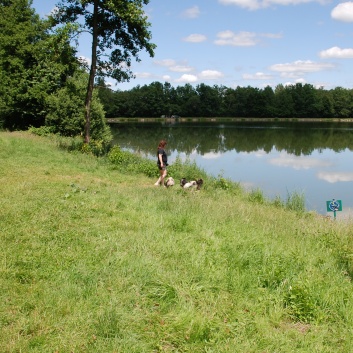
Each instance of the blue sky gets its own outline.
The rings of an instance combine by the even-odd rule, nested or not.
[[[250,86],[262,88],[268,85],[274,88],[279,84],[307,83],[326,89],[331,89],[336,87],[353,88],[353,2],[322,0],[151,0],[145,9],[151,24],[152,42],[157,45],[154,58],[150,58],[144,51],[140,53],[141,63],[134,63],[132,68],[136,78],[127,83],[117,83],[111,79],[107,79],[113,89],[126,90],[138,85],[144,85],[156,81],[169,82],[175,87],[189,83],[195,86],[203,82],[209,86],[222,85],[233,88]],[[56,6],[57,0],[33,0],[33,6],[42,18]],[[78,55],[90,60],[90,37],[81,37]]]

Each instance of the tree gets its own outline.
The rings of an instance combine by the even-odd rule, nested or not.
[[[134,76],[131,69],[131,60],[133,56],[136,61],[140,61],[138,54],[140,50],[145,49],[152,58],[154,55],[154,50],[156,46],[150,42],[151,34],[147,29],[150,25],[143,10],[143,6],[148,4],[150,0],[62,0],[57,6],[58,10],[53,16],[56,24],[76,22],[80,18],[84,18],[83,30],[89,31],[92,35],[91,62],[85,102],[85,125],[84,134],[86,143],[90,142],[90,110],[94,85],[96,74],[103,77],[108,76],[112,77],[119,82],[127,81]]]
[[[78,66],[75,56],[75,49],[71,47],[69,38],[73,26],[64,26],[51,35],[49,31],[49,22],[40,19],[31,6],[32,0],[0,0],[0,110],[1,120],[0,125],[10,129],[22,129],[31,126],[40,126],[44,124],[46,112],[46,97],[66,83],[66,78],[71,75]]]
[[[48,112],[45,121],[46,126],[50,127],[50,131],[54,133],[58,133],[63,136],[77,136],[82,133],[84,125],[84,113],[83,104],[85,96],[86,85],[88,73],[82,70],[77,70],[73,76],[69,78],[65,86],[58,90],[47,98]],[[111,141],[112,135],[109,127],[106,122],[103,106],[98,97],[99,90],[95,90],[93,93],[91,108],[91,134],[93,139],[102,144],[103,150]]]
[[[202,84],[197,85],[196,90],[202,103],[201,107],[200,108],[200,112],[202,116],[207,117],[217,116],[219,114],[219,110],[221,105],[221,97],[219,94],[218,86],[215,86],[211,87],[203,83],[200,83]]]

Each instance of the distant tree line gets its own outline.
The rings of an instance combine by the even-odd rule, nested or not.
[[[348,118],[353,117],[353,90],[339,87],[329,90],[319,89],[310,84],[279,85],[274,89],[269,86],[263,88],[243,87],[229,88],[224,86],[200,84],[195,87],[189,84],[182,86],[174,87],[169,83],[154,82],[148,85],[138,86],[126,91],[112,91],[102,79],[97,85],[99,92],[99,97],[104,106],[107,118],[122,117],[157,117],[164,116],[169,117],[173,115],[185,117],[231,117],[254,118]]]

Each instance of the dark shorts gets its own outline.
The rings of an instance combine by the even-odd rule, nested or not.
[[[166,170],[167,166],[165,165],[164,164],[162,168],[159,164],[158,166],[159,170]]]

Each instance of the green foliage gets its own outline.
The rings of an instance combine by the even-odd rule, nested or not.
[[[36,127],[31,126],[28,130],[29,130],[29,132],[39,136],[50,136],[55,133],[55,128],[50,126],[46,126]]]
[[[248,195],[248,197],[249,201],[254,202],[261,204],[264,204],[266,200],[264,194],[262,190],[258,188],[255,189],[250,191]]]
[[[194,88],[189,84],[182,86],[173,87],[168,83],[153,82],[148,85],[138,86],[126,91],[102,92],[102,96],[110,97],[104,100],[104,105],[110,117],[155,117],[177,115],[181,116],[185,119],[196,117],[204,118],[209,117],[233,117],[243,119],[247,118],[274,119],[287,119],[291,121],[295,121],[301,118],[351,118],[353,114],[353,108],[351,103],[353,96],[353,90],[339,87],[329,90],[317,89],[312,84],[279,85],[274,88],[268,86],[262,89],[251,87],[241,87],[231,88],[220,85],[208,86],[202,83]]]
[[[68,80],[65,86],[47,98],[48,112],[45,122],[45,125],[50,127],[57,133],[63,136],[70,136],[83,135],[85,121],[84,116],[84,102],[88,75],[82,71],[76,71],[73,77]],[[102,147],[98,149],[105,151],[112,138],[109,126],[106,123],[103,108],[97,96],[97,92],[94,92],[91,108],[91,133],[92,139],[96,141],[91,144],[90,148],[94,150],[97,148],[97,143],[101,143]]]
[[[98,47],[97,57],[92,59],[96,63],[97,73],[99,77],[108,76],[113,77],[120,82],[130,79],[133,75],[130,69],[131,63],[131,58],[136,58],[137,62],[140,60],[138,54],[141,49],[145,49],[151,57],[154,55],[155,44],[150,43],[151,38],[151,34],[148,29],[150,24],[142,6],[148,4],[149,0],[119,1],[110,1],[102,3],[91,0],[86,1],[72,0],[65,0],[57,5],[57,11],[53,16],[52,20],[56,23],[75,23],[83,16],[82,26],[84,31],[95,33]],[[94,28],[94,22],[91,18],[96,18],[97,22],[97,28]],[[97,6],[95,14],[93,4]],[[125,64],[123,69],[121,64],[123,61]]]
[[[81,146],[80,151],[87,154],[91,154],[95,156],[105,156],[110,148],[110,146],[103,140],[98,140],[90,139],[89,143],[82,142]]]
[[[213,182],[214,187],[217,188],[225,190],[231,190],[240,189],[240,187],[239,183],[232,182],[230,179],[224,178],[222,174],[219,174],[217,179],[216,177]]]
[[[280,208],[284,207],[285,205],[285,204],[281,198],[279,197],[281,196],[276,195],[274,199],[272,200],[272,204],[277,207]]]
[[[285,204],[285,206],[287,209],[302,213],[305,212],[305,197],[303,193],[293,192],[287,194],[287,198]]]
[[[31,2],[27,0],[12,0],[1,5],[0,28],[1,33],[0,40],[0,113],[2,126],[9,129],[25,129],[31,126],[38,127],[43,125],[46,113],[46,99],[48,95],[55,91],[65,83],[67,76],[72,74],[77,67],[77,62],[75,58],[75,50],[70,45],[71,28],[63,27],[55,33],[49,34],[49,22],[40,19],[30,6]]]
[[[134,58],[140,62],[139,51],[145,49],[151,57],[154,56],[154,52],[155,44],[150,43],[151,35],[148,29],[150,24],[142,6],[148,4],[149,0],[129,0],[100,2],[95,0],[86,1],[72,0],[64,0],[57,4],[57,9],[51,16],[52,22],[59,25],[64,23],[71,24],[81,22],[83,30],[92,34],[92,44],[91,48],[92,55],[85,99],[85,126],[84,130],[85,142],[89,143],[91,136],[90,116],[94,81],[97,74],[101,77],[108,76],[115,78],[119,82],[127,81],[134,76],[131,70],[131,59]]]
[[[299,281],[289,287],[284,297],[284,304],[286,308],[287,308],[292,319],[296,321],[308,323],[313,322],[317,317],[318,306],[313,294],[310,284],[306,281]]]
[[[108,154],[108,159],[118,170],[128,172],[141,173],[149,177],[156,177],[158,174],[158,170],[156,164],[152,161],[143,158],[136,154],[127,151],[121,150],[119,146],[115,145],[116,146],[112,147]]]
[[[70,152],[77,151],[82,151],[83,153],[82,149],[84,144],[83,140],[81,136],[69,137],[58,135],[56,135],[56,140],[55,138],[56,143],[59,148]]]

